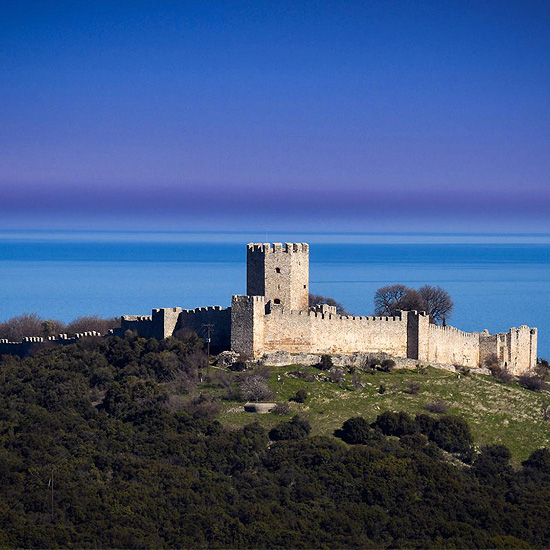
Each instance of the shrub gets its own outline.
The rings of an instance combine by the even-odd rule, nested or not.
[[[406,385],[405,392],[411,395],[416,395],[420,393],[421,389],[421,387],[419,383],[412,381],[407,381]]]
[[[385,435],[402,436],[402,435],[414,433],[416,430],[414,422],[408,414],[402,411],[397,413],[395,412],[387,411],[377,416],[376,420],[372,425],[372,427],[377,428]]]
[[[335,431],[334,435],[340,438],[347,443],[352,444],[366,444],[372,441],[376,441],[380,439],[379,433],[371,427],[363,417],[354,417],[347,420],[343,423],[342,428]]]
[[[485,477],[500,476],[507,473],[511,473],[511,468],[509,463],[511,458],[511,454],[508,448],[502,445],[491,445],[484,447],[476,458],[473,465],[475,473],[479,476]]]
[[[536,375],[528,374],[527,373],[519,376],[518,381],[521,386],[529,390],[539,392],[543,391],[547,389],[548,385],[542,378]]]
[[[248,376],[241,381],[239,387],[240,395],[242,400],[251,401],[262,401],[270,398],[272,394],[264,378],[256,374]]]
[[[304,403],[307,398],[307,393],[305,389],[299,389],[296,393],[296,395],[291,399],[294,401],[298,403]]]
[[[550,373],[550,365],[548,361],[544,359],[540,358],[537,359],[537,364],[535,368],[535,371],[537,375],[541,378],[545,380],[549,377]]]
[[[446,413],[448,409],[448,405],[444,402],[440,401],[434,401],[436,402],[428,403],[425,407],[425,409],[429,412],[437,414],[442,414]]]
[[[285,415],[289,414],[291,410],[290,404],[287,402],[278,402],[271,412],[276,415],[284,416]]]
[[[488,355],[484,361],[484,366],[490,369],[495,366],[498,367],[499,363],[499,362],[498,358],[496,354],[493,353]]]
[[[322,370],[328,371],[329,370],[334,366],[333,363],[331,356],[327,354],[323,354],[325,355],[322,355],[320,361],[317,365],[318,368]]]
[[[380,365],[380,369],[381,371],[391,373],[395,367],[396,365],[395,361],[391,359],[386,359],[382,361]]]
[[[502,368],[496,365],[493,365],[489,367],[492,375],[498,380],[505,384],[509,383],[513,379],[513,375],[509,372],[507,368]]]
[[[308,421],[296,415],[288,422],[279,424],[270,430],[269,437],[272,441],[287,440],[293,440],[305,438],[311,432],[311,427]]]
[[[522,462],[522,466],[526,468],[532,468],[546,474],[550,474],[550,450],[546,448],[541,448],[536,450],[532,453],[528,459]]]
[[[429,415],[425,414],[420,414],[415,417],[415,426],[417,431],[427,436],[431,441],[432,435],[438,423],[437,419]]]
[[[228,366],[228,369],[234,372],[241,372],[246,370],[247,368],[247,363],[243,360],[238,360]]]
[[[471,450],[473,442],[473,437],[471,433],[470,428],[466,421],[462,418],[448,415],[443,417],[439,420],[434,428],[430,438],[442,449],[451,452],[465,453]]]
[[[336,367],[332,367],[329,371],[329,378],[330,382],[335,383],[339,383],[343,381],[345,377],[345,373],[344,373],[343,369]]]
[[[315,381],[315,377],[310,373],[302,371],[297,370],[288,373],[289,376],[295,378],[304,380],[308,382],[313,382]]]

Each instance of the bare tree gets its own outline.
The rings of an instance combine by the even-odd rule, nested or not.
[[[431,322],[436,323],[442,322],[451,315],[454,305],[449,293],[440,287],[439,286],[435,287],[430,285],[424,285],[418,291],[424,303],[424,310],[429,314]]]
[[[16,316],[0,324],[0,338],[5,338],[11,341],[21,341],[23,337],[36,336],[44,336],[45,334],[44,319],[35,313],[23,313],[22,315]],[[57,321],[51,321],[54,323],[61,323]]]
[[[255,374],[247,377],[242,380],[239,385],[239,390],[241,398],[248,401],[261,401],[270,398],[272,394],[265,380],[261,375]]]
[[[394,315],[400,310],[409,311],[414,310],[428,312],[431,323],[436,323],[441,322],[451,314],[454,304],[448,292],[438,286],[423,285],[418,291],[401,284],[396,284],[379,288],[374,295],[375,315]]]
[[[314,307],[318,305],[324,304],[336,307],[337,314],[342,315],[346,315],[348,314],[345,309],[343,305],[332,298],[314,294],[309,293],[309,307]]]
[[[95,315],[91,316],[85,316],[75,319],[67,325],[66,330],[67,334],[72,334],[90,331],[96,331],[102,334],[107,333],[109,329],[114,328],[119,326],[119,319],[114,318],[112,319],[105,319]]]
[[[380,288],[376,291],[374,299],[375,309],[375,315],[395,315],[398,311],[405,310],[423,310],[424,305],[421,296],[415,289],[409,288],[401,284],[395,284]]]

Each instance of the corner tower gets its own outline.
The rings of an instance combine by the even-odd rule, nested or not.
[[[276,243],[272,244],[250,243],[247,247],[247,296],[265,296],[266,304],[269,300],[273,304],[280,304],[291,310],[307,310],[309,306],[309,245],[305,243]]]

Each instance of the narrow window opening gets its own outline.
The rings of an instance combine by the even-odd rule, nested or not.
[[[281,271],[279,267],[276,267],[275,269],[277,273],[280,273]]]
[[[275,297],[274,302],[275,304],[279,304],[281,303],[280,299],[276,298]]]
[[[306,285],[304,283],[303,288],[306,289]]]

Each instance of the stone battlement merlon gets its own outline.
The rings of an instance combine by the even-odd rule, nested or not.
[[[305,243],[292,243],[286,242],[284,243],[248,243],[247,248],[248,252],[270,253],[309,253],[309,244]]]
[[[130,322],[134,321],[152,321],[152,315],[124,315],[120,317],[122,318],[122,320]]]
[[[237,295],[233,295],[232,299],[236,302],[246,303],[255,302],[265,302],[265,297],[263,296],[259,296]]]

